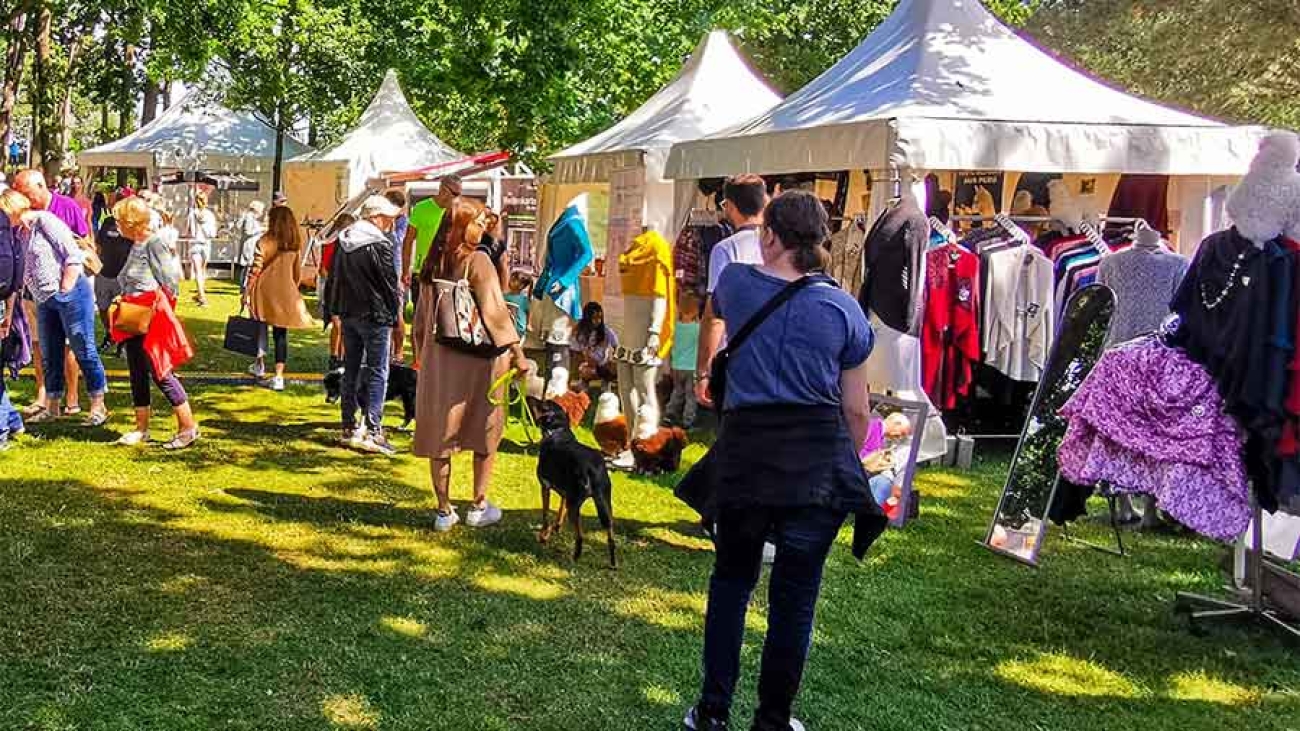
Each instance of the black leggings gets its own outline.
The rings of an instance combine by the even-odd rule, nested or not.
[[[137,408],[147,408],[151,406],[150,389],[150,380],[156,383],[173,408],[179,407],[187,402],[187,394],[174,372],[162,379],[155,378],[151,361],[144,348],[144,336],[138,336],[129,339],[124,342],[129,372],[133,406]]]
[[[287,329],[282,327],[273,327],[272,329],[274,356],[274,363],[287,363],[287,352],[288,348],[287,337]]]

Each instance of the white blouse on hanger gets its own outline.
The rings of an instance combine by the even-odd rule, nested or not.
[[[1056,319],[1054,303],[1054,270],[1052,261],[1032,246],[1020,246],[991,254],[989,258],[988,298],[984,304],[984,322],[987,344],[986,362],[1014,381],[1038,382],[1045,367],[1055,333]]]

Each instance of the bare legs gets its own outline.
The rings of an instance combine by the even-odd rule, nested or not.
[[[451,511],[450,491],[451,459],[432,458],[430,462],[430,472],[439,512],[444,513]],[[473,463],[474,485],[474,506],[482,506],[486,501],[495,461],[495,455],[487,455],[475,454]]]
[[[201,305],[206,304],[206,261],[204,257],[200,255],[195,255],[191,257],[192,271],[197,287],[195,299]]]

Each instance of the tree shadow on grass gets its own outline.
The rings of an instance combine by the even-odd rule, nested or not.
[[[330,501],[295,506],[270,494],[243,493],[269,504],[254,511],[161,509],[142,506],[132,492],[115,493],[78,482],[0,480],[0,516],[10,528],[0,539],[0,633],[0,723],[3,727],[316,729],[332,725],[402,729],[653,728],[670,726],[679,710],[677,692],[694,684],[695,628],[676,628],[642,618],[649,610],[621,603],[623,598],[668,591],[655,572],[572,571],[497,540],[502,534],[464,531],[458,541],[435,541],[412,514],[381,505],[346,506]],[[392,532],[333,518],[338,511],[385,526],[409,524]],[[303,520],[326,523],[319,531],[299,528]]]

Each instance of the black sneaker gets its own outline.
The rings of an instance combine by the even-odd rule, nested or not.
[[[688,710],[683,722],[683,727],[689,731],[727,731],[728,727],[728,721],[707,716],[698,706],[694,706]]]

